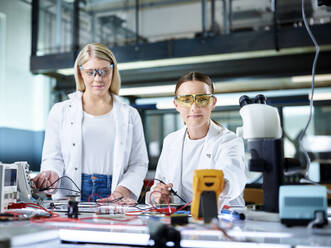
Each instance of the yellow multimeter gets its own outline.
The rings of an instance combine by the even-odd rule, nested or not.
[[[193,218],[198,219],[203,218],[206,223],[210,222],[212,218],[218,217],[217,202],[218,198],[223,189],[224,179],[224,175],[222,170],[210,169],[203,169],[201,170],[195,170],[193,177],[193,197],[191,209],[191,214]]]

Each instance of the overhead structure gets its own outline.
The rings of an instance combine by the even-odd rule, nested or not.
[[[166,85],[174,81],[185,72],[196,70],[209,74],[216,80],[220,80],[247,77],[280,77],[302,75],[309,75],[314,54],[314,47],[301,22],[301,0],[291,1],[256,1],[256,5],[250,4],[243,0],[232,1],[200,0],[187,1],[161,0],[114,0],[92,1],[32,0],[32,41],[30,67],[31,72],[37,74],[42,73],[56,78],[62,87],[74,87],[72,69],[77,52],[86,44],[92,42],[101,42],[109,46],[114,52],[118,60],[124,87],[143,86],[150,85],[156,82],[160,85]],[[318,69],[319,74],[330,73],[331,49],[331,27],[330,8],[313,6],[313,2],[307,0],[305,7],[307,16],[310,20],[312,30],[321,48]],[[174,28],[177,33],[168,33],[173,23],[178,23]],[[189,25],[190,22],[194,23],[196,18],[201,18],[199,25]],[[150,29],[157,29],[154,36]],[[186,16],[184,10],[191,13]],[[159,22],[165,25],[156,26]],[[170,14],[178,10],[178,14]],[[188,18],[192,18],[188,22],[184,22]]]

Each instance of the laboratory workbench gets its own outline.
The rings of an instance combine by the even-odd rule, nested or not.
[[[140,247],[152,246],[156,243],[150,239],[150,231],[159,228],[170,227],[170,218],[160,213],[157,214],[142,210],[148,207],[144,205],[139,205],[140,210],[133,208],[121,208],[122,213],[110,214],[101,213],[97,214],[83,208],[77,219],[67,218],[64,208],[58,212],[59,216],[51,218],[35,218],[28,220],[0,221],[0,247],[29,247],[33,248],[46,247],[77,247],[76,245],[87,247],[119,246]],[[233,219],[223,215],[219,216],[219,225],[213,224],[205,224],[201,221],[196,221],[189,217],[189,224],[174,227],[180,234],[180,247],[230,247],[275,247],[331,247],[331,224],[321,229],[310,229],[306,227],[286,227],[280,223],[278,214],[242,209],[242,213],[246,216],[245,220]],[[172,242],[167,243],[171,248]]]

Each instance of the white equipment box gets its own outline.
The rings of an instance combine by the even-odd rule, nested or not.
[[[17,164],[8,164],[0,163],[0,212],[2,213],[8,209],[8,207],[9,203],[16,202],[16,201],[18,197],[17,185],[18,173],[18,168]]]

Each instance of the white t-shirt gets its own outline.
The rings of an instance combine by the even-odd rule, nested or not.
[[[82,144],[83,142],[82,161],[83,165],[82,168],[82,172],[86,174],[99,174],[112,175],[113,167],[113,159],[115,136],[115,125],[114,116],[112,110],[106,114],[99,116],[94,116],[90,114],[83,112],[82,133]]]
[[[186,133],[184,142],[182,162],[182,182],[183,188],[181,197],[187,201],[188,202],[192,200],[193,196],[192,187],[194,170],[198,168],[198,161],[200,161],[200,158],[203,148],[206,137],[196,140],[192,140],[189,138],[187,133]]]

